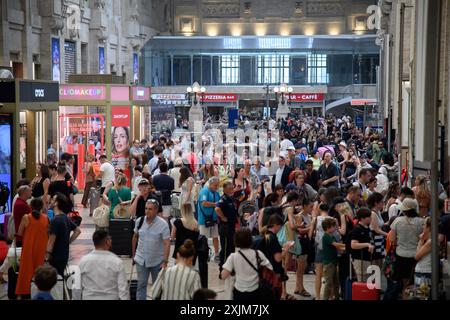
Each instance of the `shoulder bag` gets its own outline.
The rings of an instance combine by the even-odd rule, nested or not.
[[[259,280],[259,284],[258,288],[261,300],[280,300],[281,296],[281,291],[282,283],[280,275],[275,273],[274,271],[266,267],[261,265],[262,261],[257,250],[254,250],[256,255],[257,263],[257,267],[255,267],[245,255],[240,250],[239,253],[246,261],[258,274]]]
[[[113,215],[115,219],[127,219],[131,218],[130,210],[131,204],[122,204],[122,200],[117,190],[115,190],[118,196],[120,203],[116,205],[113,211]]]

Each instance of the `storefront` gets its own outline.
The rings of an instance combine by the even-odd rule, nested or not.
[[[36,173],[36,164],[46,162],[48,151],[56,140],[57,128],[57,116],[59,105],[59,84],[55,82],[24,80],[0,80],[0,181],[5,183],[10,188],[12,195],[15,191],[11,188],[20,178],[32,179]]]
[[[150,128],[149,116],[150,112],[150,88],[120,85],[92,84],[71,84],[60,86],[59,140],[59,146],[60,150],[74,155],[75,159],[74,175],[79,189],[84,187],[84,176],[82,169],[88,154],[95,155],[97,160],[101,154],[106,154],[114,166],[123,170],[131,178],[130,165],[130,155],[129,151],[133,140],[138,140],[149,137]]]
[[[325,93],[292,93],[289,98],[288,103],[290,103],[291,113],[298,115],[311,115],[320,116],[324,114],[324,109]]]
[[[238,101],[238,95],[233,93],[209,93],[209,92],[202,95],[200,100],[204,108],[206,114],[210,115],[214,118],[220,118],[224,116],[227,117],[228,113],[228,110],[234,110],[239,108]]]
[[[151,123],[151,134],[154,136],[158,136],[169,129],[172,131],[179,125],[181,126],[181,119],[188,119],[190,106],[189,102],[185,94],[179,94],[174,93],[170,94],[152,94]]]

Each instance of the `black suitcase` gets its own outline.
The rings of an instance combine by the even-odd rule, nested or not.
[[[112,246],[111,251],[119,256],[132,256],[132,241],[134,225],[134,221],[130,219],[111,219],[109,223],[109,233],[111,237],[112,242]]]
[[[131,271],[130,278],[129,283],[128,281],[129,286],[130,300],[137,300],[137,296],[138,280],[133,280],[133,273],[135,266],[133,263]]]
[[[17,300],[16,289],[17,282],[18,278],[18,269],[17,271],[12,267],[11,266],[8,270],[8,299],[11,300]]]

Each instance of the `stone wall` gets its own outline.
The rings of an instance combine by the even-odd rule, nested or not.
[[[150,37],[156,34],[159,24],[152,20],[159,17],[153,14],[156,0],[55,0],[51,1],[45,0],[18,1],[5,0],[1,2],[0,49],[0,65],[10,66],[11,62],[16,62],[16,75],[19,69],[23,68],[23,77],[30,79],[34,77],[47,80],[52,80],[52,38],[59,38],[60,46],[62,83],[64,82],[65,64],[64,57],[65,51],[64,46],[66,40],[75,43],[76,53],[76,73],[88,73],[95,74],[99,73],[99,47],[105,47],[105,72],[120,75],[126,75],[126,83],[133,82],[133,53],[138,54]],[[35,68],[33,62],[38,66]]]

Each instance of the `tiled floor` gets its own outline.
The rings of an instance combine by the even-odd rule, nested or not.
[[[93,248],[92,240],[91,239],[92,235],[95,230],[95,226],[92,220],[89,216],[89,210],[87,209],[77,208],[82,213],[83,221],[81,227],[82,233],[76,241],[70,246],[70,258],[69,265],[78,265],[82,257],[90,252]],[[224,281],[218,279],[219,272],[217,264],[213,262],[209,262],[209,273],[208,277],[209,281],[209,288],[218,293],[218,299],[224,299]],[[312,294],[314,291],[314,275],[305,275],[304,281],[306,289]],[[295,289],[295,273],[289,273],[289,277],[290,279],[287,284],[287,291],[292,294]],[[0,300],[7,300],[7,285],[0,285]],[[127,258],[123,258],[128,276],[131,276],[131,259]],[[151,299],[150,292],[151,294],[151,285],[149,283],[148,298]],[[136,278],[136,274],[134,271],[133,278]],[[296,297],[300,299],[306,299],[299,296]],[[175,262],[170,261],[170,265]]]

